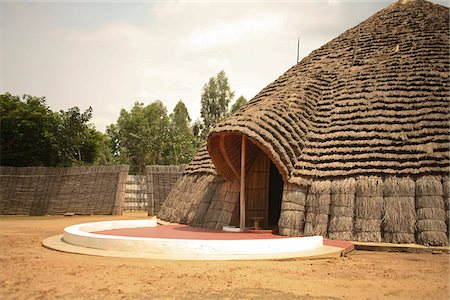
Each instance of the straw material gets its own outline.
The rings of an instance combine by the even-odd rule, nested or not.
[[[330,217],[328,231],[328,237],[332,239],[338,239],[353,240],[353,214],[355,202],[356,182],[355,178],[346,178],[348,179],[334,180],[331,183],[331,194]]]
[[[302,236],[304,233],[305,217],[306,191],[302,188],[297,186],[291,185],[286,185],[282,201],[280,218],[278,223],[279,227],[279,231],[281,235],[294,236]]]
[[[382,228],[383,226],[383,241],[393,243],[415,243],[416,212],[415,209],[415,186],[414,181],[408,177],[397,178],[399,177],[389,177],[384,182],[384,214]]]
[[[311,185],[307,197],[306,212],[307,210],[306,221],[304,231],[304,236],[311,236],[318,235],[327,236],[327,231],[329,214],[331,199],[331,181],[327,180],[322,181],[314,181]]]
[[[379,177],[374,177],[360,176],[356,181],[355,215],[355,240],[367,242],[381,242],[382,240],[381,230],[383,203],[383,180]]]
[[[424,176],[416,180],[416,196],[417,222],[417,242],[426,245],[439,246],[448,245],[448,234],[445,215],[444,190],[440,176]]]
[[[81,214],[106,214],[121,215],[124,207],[128,166],[119,165],[115,166],[52,167],[0,167],[0,214],[43,215],[61,215],[66,213]]]
[[[449,176],[443,176],[442,178],[444,197],[444,201],[446,213],[447,235],[447,238],[450,239],[450,180]]]

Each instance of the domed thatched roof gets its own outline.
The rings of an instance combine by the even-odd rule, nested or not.
[[[293,183],[308,184],[312,178],[363,175],[412,175],[449,172],[449,97],[450,93],[449,74],[449,8],[423,1],[411,1],[400,1],[382,10],[357,26],[345,32],[309,55],[265,88],[236,114],[224,120],[213,129],[208,140],[208,151],[219,174],[228,178],[233,178],[233,168],[239,171],[240,135],[244,134],[271,158],[286,181]],[[212,171],[210,159],[204,148],[186,171],[195,172],[202,170]],[[219,145],[222,141],[228,159],[226,162]]]

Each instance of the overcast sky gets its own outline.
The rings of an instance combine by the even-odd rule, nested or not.
[[[229,77],[230,85],[238,98],[241,94],[249,100],[267,85],[296,63],[297,37],[300,37],[300,58],[387,6],[393,1],[354,1],[159,1],[130,3],[120,2],[18,2],[0,3],[0,93],[9,92],[15,95],[29,94],[46,97],[48,105],[55,111],[77,106],[83,109],[93,106],[93,122],[98,130],[104,132],[106,126],[116,121],[121,108],[129,110],[136,100],[147,104],[155,100],[162,100],[170,113],[180,98],[185,102],[193,120],[199,118],[201,89],[208,79],[223,69]],[[433,1],[444,5],[448,1]]]

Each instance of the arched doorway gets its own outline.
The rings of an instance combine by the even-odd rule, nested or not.
[[[281,174],[279,169],[269,156],[270,151],[266,149],[258,142],[237,132],[222,132],[224,133],[210,135],[208,139],[208,151],[215,166],[218,173],[228,181],[241,183],[242,174],[245,174],[244,179],[245,185],[240,184],[241,189],[245,189],[245,227],[249,227],[253,226],[253,217],[262,218],[261,225],[265,228],[275,228],[278,224],[278,220],[280,216],[283,187],[285,174]],[[236,225],[242,228],[239,220],[244,220],[240,213],[242,197],[235,207],[231,220],[231,225]],[[245,159],[243,160],[241,154],[244,149]],[[240,172],[244,169],[244,173]]]
[[[281,210],[281,205],[284,181],[275,165],[264,152],[260,151],[246,174],[246,202],[245,206],[246,226],[249,227],[253,226],[252,218],[257,217],[262,217],[261,225],[265,229],[272,229],[277,228]]]

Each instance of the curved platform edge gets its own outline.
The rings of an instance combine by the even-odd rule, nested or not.
[[[335,258],[340,257],[345,254],[345,249],[338,247],[324,245],[315,249],[283,254],[278,253],[274,254],[261,254],[257,255],[253,254],[242,254],[238,253],[234,254],[211,254],[206,255],[202,254],[175,253],[160,253],[107,250],[97,249],[77,246],[68,243],[63,240],[63,234],[59,234],[45,239],[42,243],[46,248],[63,252],[70,253],[96,256],[145,259],[166,260],[287,260],[329,258]]]

